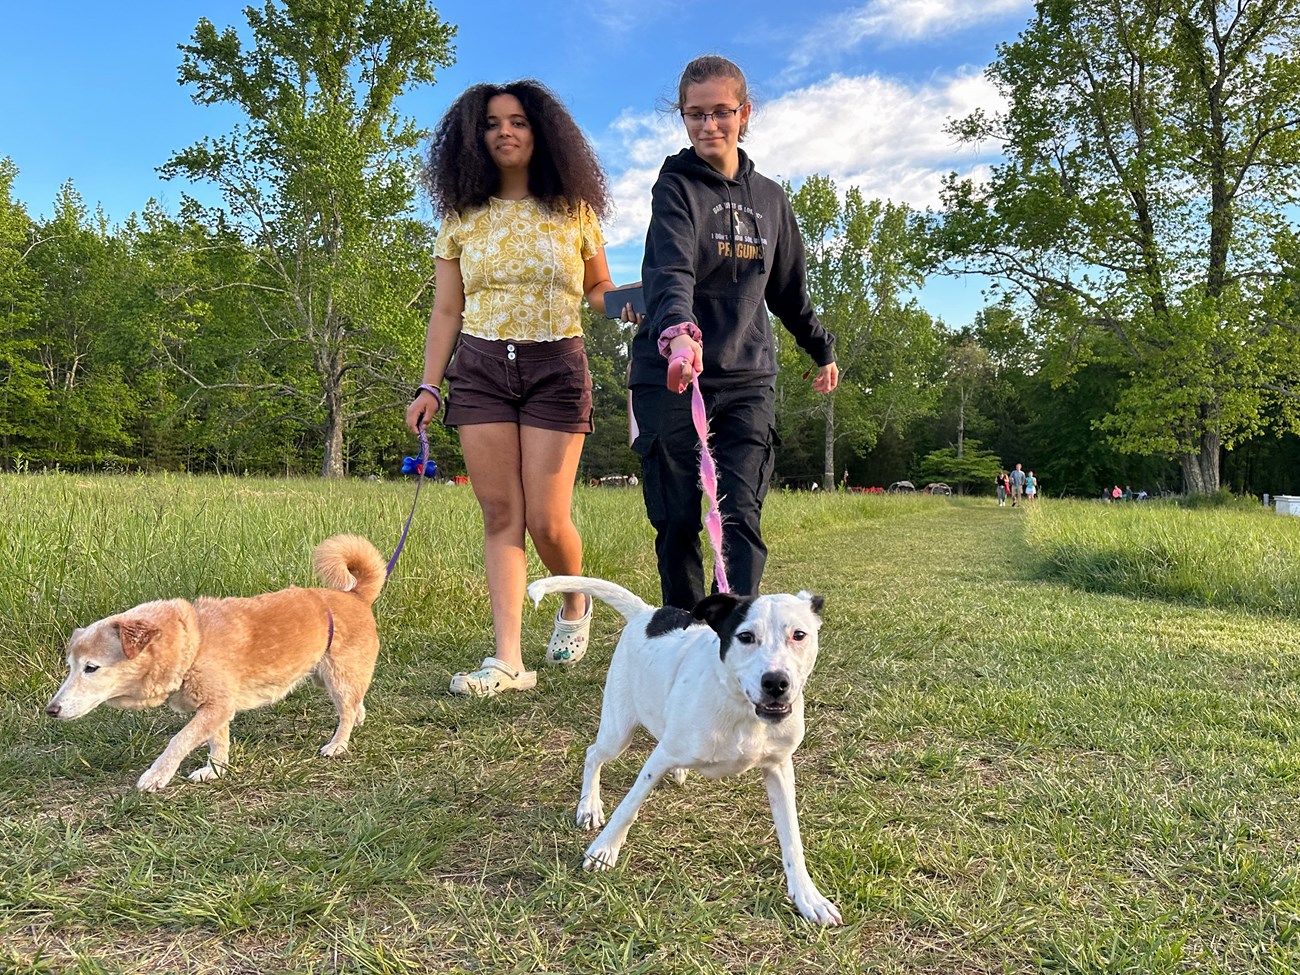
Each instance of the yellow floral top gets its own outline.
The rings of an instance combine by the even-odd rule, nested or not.
[[[605,244],[595,214],[585,203],[576,214],[550,213],[535,199],[509,200],[490,199],[489,204],[464,215],[448,214],[440,230],[435,249],[436,257],[459,261],[465,296],[462,332],[485,339],[548,341],[581,335],[580,305],[583,297],[584,263]]]

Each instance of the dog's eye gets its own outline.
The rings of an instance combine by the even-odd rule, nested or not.
[[[794,630],[791,635],[792,642],[801,642],[805,640],[807,636],[807,632],[800,630]]]
[[[736,633],[736,638],[739,643],[747,645],[753,644],[755,641],[754,633],[746,631],[744,632]]]
[[[91,664],[89,663],[85,665],[84,670],[85,673],[93,673],[100,669],[99,665]]]

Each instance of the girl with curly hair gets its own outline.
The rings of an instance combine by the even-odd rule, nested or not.
[[[540,82],[524,80],[502,85],[476,84],[455,100],[435,130],[423,179],[442,222],[435,250],[435,299],[427,331],[423,380],[406,412],[407,426],[417,433],[442,407],[441,381],[450,383],[443,422],[458,429],[467,471],[483,515],[485,560],[496,647],[476,671],[454,674],[450,688],[453,694],[484,696],[535,687],[537,673],[525,669],[520,642],[526,580],[525,535],[531,537],[540,559],[553,574],[581,574],[582,544],[571,516],[572,491],[584,436],[592,431],[592,385],[582,338],[580,307],[582,299],[603,310],[603,294],[612,288],[599,221],[609,208],[605,178],[594,152],[563,105]],[[586,650],[591,613],[590,600],[577,593],[565,595],[546,653],[548,663],[575,664]]]

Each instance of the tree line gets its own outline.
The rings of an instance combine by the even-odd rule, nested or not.
[[[779,342],[777,485],[799,488],[942,480],[961,490],[989,490],[997,468],[1034,467],[1046,494],[1094,495],[1116,483],[1154,492],[1300,492],[1296,377],[1300,364],[1296,197],[1300,173],[1300,1],[1042,0],[1029,24],[988,69],[1007,109],[952,121],[954,137],[999,142],[1004,158],[984,180],[949,178],[940,210],[921,213],[816,175],[788,188],[807,248],[810,289],[822,320],[836,335],[842,385],[832,397],[811,395],[794,342]],[[230,103],[242,112],[240,125],[174,153],[163,174],[216,185],[224,203],[206,208],[187,196],[173,215],[150,201],[120,226],[89,210],[73,184],[63,186],[47,219],[34,220],[13,196],[15,165],[0,161],[0,462],[6,469],[69,468],[356,476],[394,474],[414,448],[401,416],[420,366],[432,290],[433,227],[415,217],[420,152],[429,133],[397,112],[394,100],[452,63],[455,29],[424,1],[378,0],[348,5],[307,0],[247,9],[245,34],[201,20],[182,52],[179,76],[199,104]],[[635,472],[638,462],[626,445],[626,331],[588,309],[585,321],[598,424],[583,453],[583,478]],[[981,274],[991,301],[973,322],[942,323],[914,297],[929,274]],[[456,438],[434,428],[431,449],[445,475],[462,471]]]

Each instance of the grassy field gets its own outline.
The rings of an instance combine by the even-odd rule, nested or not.
[[[1041,501],[1034,511],[942,498],[776,495],[768,502],[769,590],[815,589],[827,598],[821,658],[808,695],[808,738],[795,760],[804,837],[813,879],[843,910],[845,927],[825,931],[801,921],[785,898],[780,858],[758,775],[659,790],[645,806],[616,871],[590,876],[579,869],[585,838],[572,823],[584,750],[596,731],[603,672],[617,634],[615,613],[598,609],[592,653],[575,669],[541,671],[536,692],[480,702],[447,696],[448,676],[490,649],[475,507],[466,490],[433,485],[422,497],[409,544],[377,607],[383,650],[366,723],[341,761],[315,756],[332,729],[331,706],[313,686],[235,720],[232,774],[218,782],[138,795],[132,784],[184,719],[167,711],[98,712],[66,725],[46,720],[40,710],[63,676],[62,645],[72,627],[157,596],[247,594],[309,581],[310,549],[330,533],[355,530],[391,551],[411,500],[408,484],[32,476],[0,478],[0,543],[9,556],[0,605],[0,969],[24,972],[550,972],[1223,973],[1300,971],[1300,558],[1300,520],[1255,513]],[[655,597],[649,532],[635,492],[582,489],[575,502],[590,571]],[[607,802],[622,797],[649,748],[644,739],[606,772]],[[525,616],[526,638],[540,657],[553,606]]]

